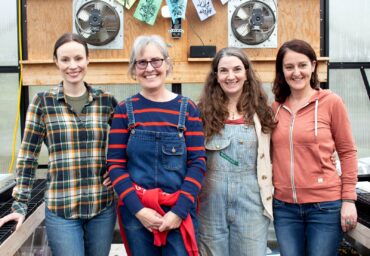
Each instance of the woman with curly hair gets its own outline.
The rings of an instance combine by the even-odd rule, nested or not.
[[[237,48],[224,48],[217,53],[213,60],[210,72],[200,99],[199,106],[204,124],[207,158],[207,173],[200,196],[199,235],[199,248],[201,255],[266,255],[268,227],[272,218],[272,174],[270,156],[270,134],[275,125],[273,118],[273,113],[261,84],[254,71],[250,61],[243,51]]]

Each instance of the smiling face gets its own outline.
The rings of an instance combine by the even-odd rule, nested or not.
[[[305,55],[291,50],[287,50],[283,59],[283,70],[284,76],[286,81],[289,86],[292,93],[297,92],[303,92],[311,90],[310,81],[313,71],[314,73],[316,63],[315,61],[311,62],[309,58]]]
[[[89,63],[88,59],[86,55],[86,51],[83,45],[74,41],[69,42],[64,44],[59,47],[56,52],[56,57],[54,60],[61,73],[63,80],[64,85],[78,86],[83,84],[83,80],[86,74],[87,68],[88,63]]]
[[[234,56],[225,56],[220,59],[217,70],[217,80],[225,94],[226,94],[228,98],[239,98],[243,90],[244,83],[247,79],[246,70],[241,60]]]
[[[141,53],[139,53],[136,59],[137,64],[135,67],[135,73],[138,80],[141,86],[144,91],[154,91],[166,88],[165,87],[165,81],[169,67],[167,61],[164,57],[159,48],[154,44],[150,43],[143,49]],[[140,68],[139,64],[144,62],[148,62],[146,68]],[[157,65],[160,60],[163,60],[161,66]]]

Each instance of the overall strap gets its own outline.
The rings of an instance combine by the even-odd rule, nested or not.
[[[185,129],[186,112],[188,103],[188,98],[186,97],[182,97],[181,100],[181,104],[180,108],[179,119],[177,128],[181,135],[180,135],[181,137],[183,133]]]
[[[126,104],[127,113],[128,117],[128,129],[130,130],[134,129],[135,125],[135,120],[133,111],[132,98],[133,97],[128,97],[130,98],[127,98],[125,102]]]

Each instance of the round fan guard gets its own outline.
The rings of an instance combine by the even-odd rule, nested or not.
[[[90,1],[84,4],[80,7],[76,13],[75,18],[75,25],[77,33],[89,44],[96,46],[99,46],[107,44],[112,41],[113,41],[119,32],[120,28],[120,21],[119,16],[117,12],[114,7],[103,1],[97,0],[95,1]]]
[[[231,28],[234,35],[240,42],[250,45],[256,45],[264,42],[270,37],[273,32],[275,27],[276,19],[274,12],[269,5],[263,2],[259,1],[247,1],[238,6],[233,13],[231,20]],[[239,17],[239,12],[246,14],[250,15],[244,19]],[[260,7],[258,11],[253,10],[256,4]],[[239,31],[241,30],[245,31],[242,33]]]

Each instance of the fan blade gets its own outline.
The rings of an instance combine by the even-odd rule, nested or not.
[[[254,38],[255,42],[259,43],[264,41],[266,37],[264,33],[259,32],[255,32],[254,34]]]
[[[106,28],[103,28],[99,31],[98,36],[100,42],[104,42],[108,40],[110,37],[110,36]]]
[[[100,1],[95,3],[94,4],[95,7],[93,8],[100,10],[101,11],[105,8],[106,4],[106,3]]]
[[[264,20],[262,26],[261,26],[264,30],[268,30],[274,26],[275,24],[275,20],[274,16],[270,15],[272,16],[264,16]]]
[[[82,31],[81,30],[79,34],[86,39],[90,37],[91,35],[91,29],[89,28],[85,29],[87,30]]]
[[[258,2],[254,2],[253,5],[252,9],[255,10],[255,9],[259,9],[263,10],[264,6],[264,4]]]
[[[250,31],[249,25],[246,23],[245,23],[241,25],[236,28],[237,33],[242,36],[243,36],[243,37],[247,35]]]
[[[120,25],[119,19],[120,18],[115,15],[105,15],[107,16],[103,16],[103,27],[107,29],[108,30],[118,30]]]
[[[76,23],[79,29],[85,31],[90,31],[91,33],[91,28],[89,22],[90,21],[76,20]]]
[[[80,20],[85,21],[85,22],[89,20],[89,16],[90,16],[89,12],[88,12],[84,9],[82,9],[78,14],[77,18]]]
[[[241,7],[236,15],[236,17],[240,18],[241,20],[245,20],[249,19],[250,16],[245,9],[242,8]]]

